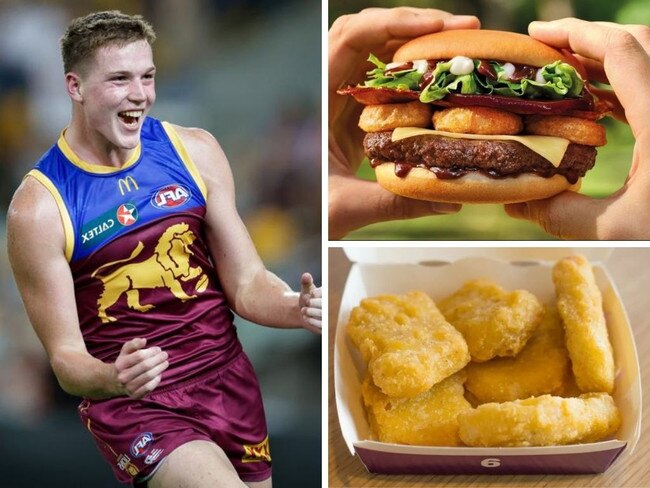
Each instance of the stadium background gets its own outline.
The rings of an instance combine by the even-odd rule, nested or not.
[[[614,2],[610,0],[328,0],[329,26],[340,15],[357,12],[368,7],[393,7],[402,5],[437,8],[458,14],[470,14],[477,15],[486,29],[496,29],[526,33],[528,24],[534,20],[549,20],[573,16],[588,20],[599,20],[650,25],[650,3],[646,0],[622,0]],[[384,239],[393,240],[540,240],[553,238],[532,223],[512,219],[506,215],[502,205],[465,205],[458,214],[379,223],[370,225],[348,235],[349,240]],[[607,129],[608,144],[599,148],[595,168],[589,171],[583,180],[581,192],[596,197],[608,196],[620,188],[626,178],[632,158],[633,139],[628,126],[611,118],[607,118],[602,121]],[[360,166],[359,176],[374,180],[374,173],[366,162]],[[362,80],[349,80],[356,83]]]
[[[118,9],[128,13],[140,13],[153,23],[159,37],[153,48],[157,69],[157,100],[151,115],[183,125],[203,127],[215,134],[229,158],[235,177],[238,207],[267,266],[296,288],[302,270],[310,270],[321,283],[321,158],[320,103],[321,3],[313,1],[267,0],[208,0],[22,1],[0,0],[0,328],[0,484],[3,488],[91,486],[95,488],[120,487],[75,414],[78,400],[63,393],[56,383],[40,345],[27,320],[7,263],[4,219],[10,197],[23,176],[54,141],[69,119],[70,103],[65,93],[58,41],[70,19],[94,10]],[[274,486],[321,486],[321,339],[306,332],[263,328],[238,320],[239,335],[258,372],[266,405],[274,467]]]

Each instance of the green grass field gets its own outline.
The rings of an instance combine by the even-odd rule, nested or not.
[[[347,240],[547,240],[553,238],[536,225],[523,221],[513,219],[507,216],[502,205],[465,205],[459,213],[454,215],[425,217],[409,220],[385,222],[371,225],[358,230],[348,235]],[[581,193],[597,198],[606,197],[620,188],[626,178],[631,162],[634,140],[628,126],[608,118],[604,123],[607,128],[608,142],[606,146],[599,148],[595,168],[588,172],[582,183]],[[366,162],[359,169],[359,176],[368,179],[374,179],[374,173]]]

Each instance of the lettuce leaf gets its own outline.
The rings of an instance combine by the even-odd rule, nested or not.
[[[513,82],[508,78],[501,63],[491,61],[490,64],[497,75],[497,79],[486,77],[477,71],[479,61],[474,59],[475,69],[471,73],[463,75],[455,75],[450,72],[451,62],[438,62],[432,73],[432,81],[421,91],[420,100],[425,103],[442,99],[449,93],[472,94],[488,94],[531,99],[543,98],[548,99],[560,99],[580,96],[584,83],[574,68],[560,60],[542,67],[539,76],[543,81],[527,78]],[[368,60],[377,67],[367,73],[370,79],[365,82],[365,86],[401,89],[418,90],[423,74],[413,68],[385,74],[386,65],[371,54]]]
[[[395,72],[385,73],[386,64],[382,62],[374,55],[370,54],[368,61],[374,64],[376,68],[366,73],[370,79],[365,82],[364,86],[392,88],[400,90],[417,90],[423,74],[419,72],[414,68]]]

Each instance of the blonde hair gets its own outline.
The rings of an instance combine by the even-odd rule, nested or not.
[[[151,45],[155,41],[156,36],[152,26],[141,15],[128,15],[116,10],[110,11],[95,12],[85,16],[74,19],[69,25],[60,42],[65,73],[82,68],[84,63],[92,57],[97,49],[108,44],[115,43],[121,46],[140,40],[145,40]]]

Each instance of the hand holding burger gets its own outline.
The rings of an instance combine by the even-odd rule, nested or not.
[[[550,199],[507,205],[506,210],[511,216],[533,221],[555,236],[574,239],[650,239],[650,83],[650,27],[643,25],[621,25],[609,23],[591,23],[576,19],[563,19],[552,22],[534,22],[528,27],[531,36],[557,48],[570,48],[587,68],[589,78],[611,85],[613,91],[598,93],[601,97],[610,99],[617,103],[613,110],[615,115],[629,123],[635,142],[629,175],[623,187],[608,198],[594,199],[570,192],[562,193]]]
[[[350,231],[375,222],[455,212],[461,207],[457,204],[435,203],[404,198],[380,187],[376,183],[358,179],[355,174],[363,158],[363,132],[357,126],[362,106],[350,97],[339,96],[335,93],[344,83],[363,77],[366,70],[368,51],[387,59],[391,58],[396,49],[410,39],[430,33],[448,29],[470,29],[479,27],[479,20],[471,16],[457,16],[434,9],[421,9],[401,7],[392,9],[368,9],[356,14],[341,17],[334,22],[328,34],[329,52],[329,122],[328,126],[329,170],[329,238],[334,239],[341,238]]]
[[[580,62],[568,52],[561,52],[528,36],[508,32],[481,30],[454,30],[425,35],[407,42],[396,51],[390,64],[371,54],[369,60],[375,66],[364,83],[339,89],[338,94],[351,96],[365,106],[358,125],[367,133],[363,143],[365,152],[376,172],[378,184],[394,193],[415,199],[461,203],[511,203],[546,198],[568,189],[576,188],[580,179],[594,164],[597,147],[606,143],[604,128],[595,122],[610,108],[593,96],[584,80],[586,73]]]

